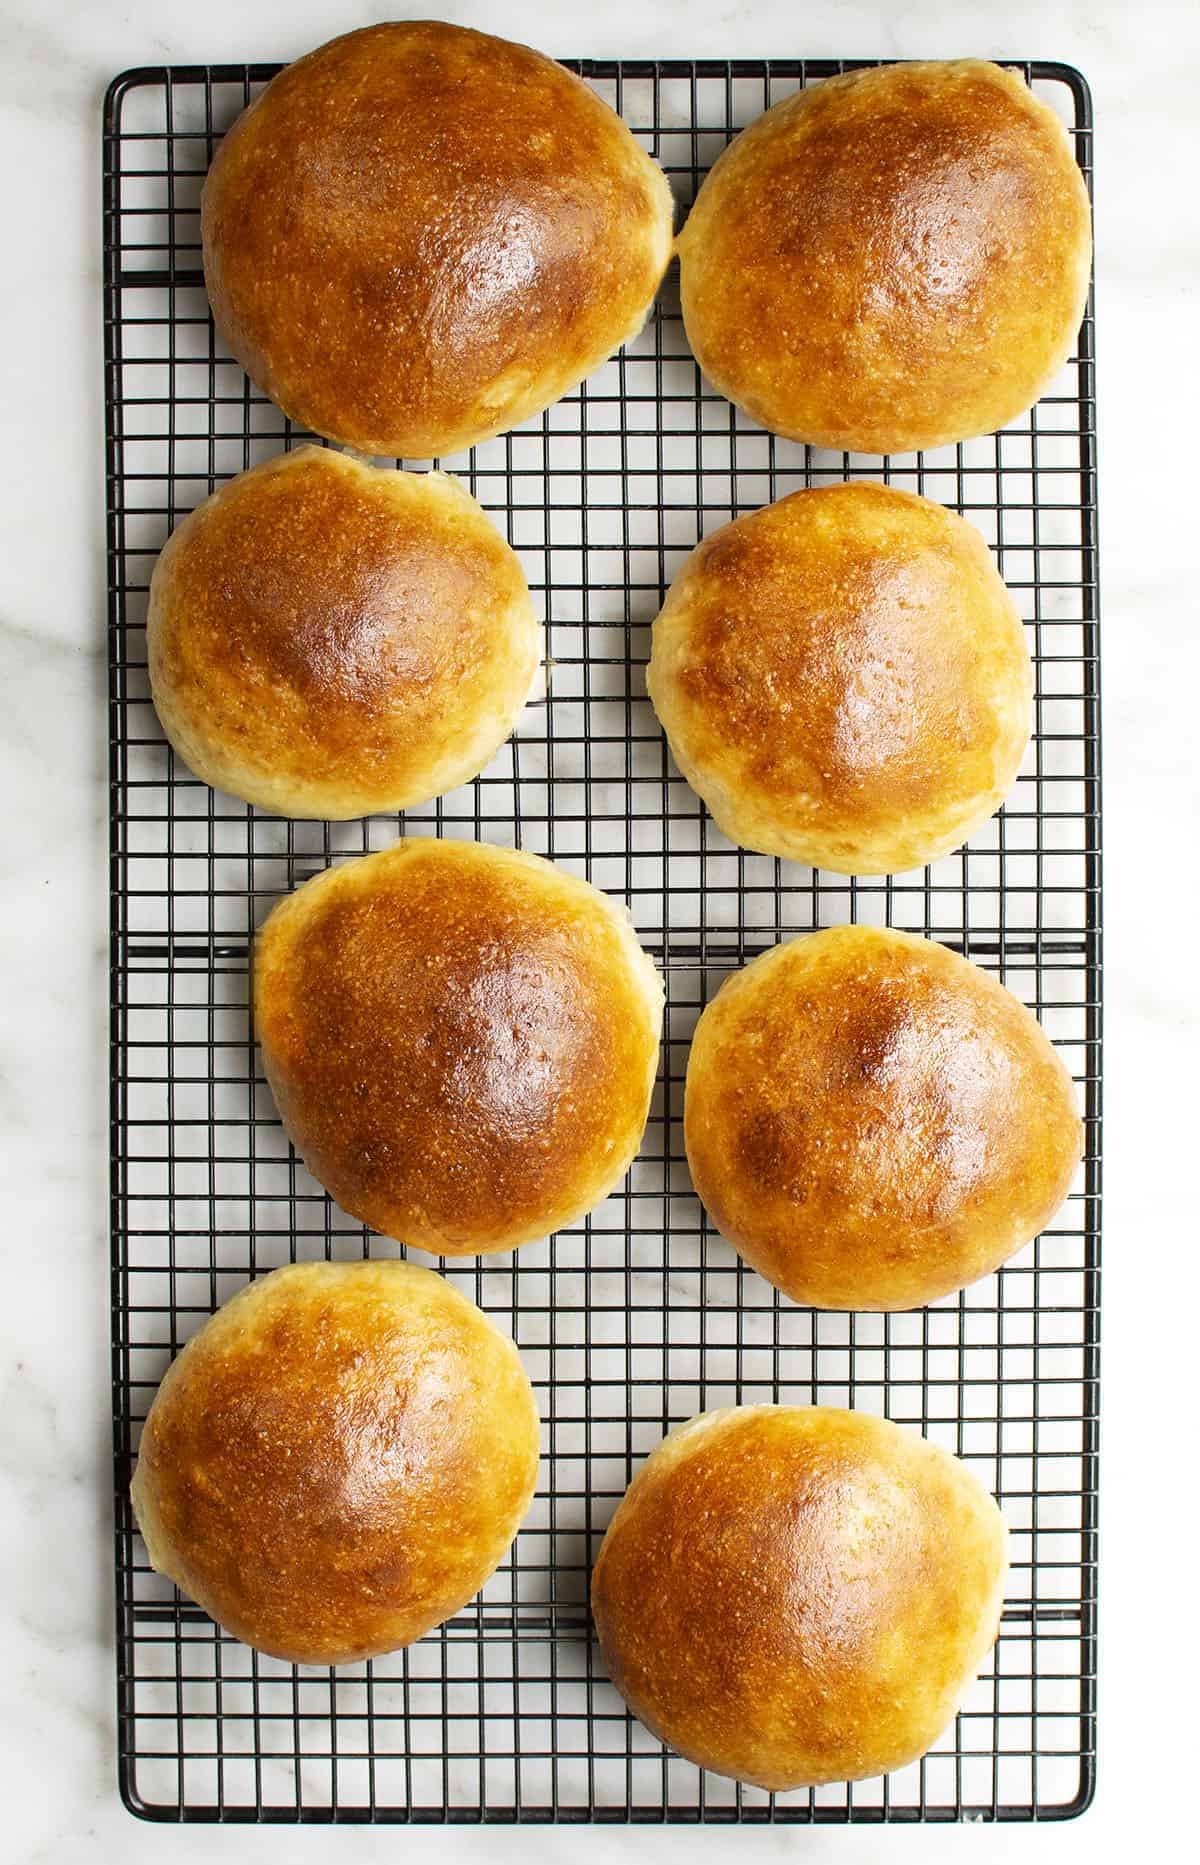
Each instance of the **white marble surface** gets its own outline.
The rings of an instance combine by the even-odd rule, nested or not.
[[[1194,1828],[1195,1543],[1193,1530],[1196,1204],[1189,1167],[1196,1148],[1198,1005],[1196,964],[1200,651],[1195,569],[1198,291],[1196,73],[1200,65],[1200,10],[1193,1],[1027,0],[796,8],[773,0],[611,0],[602,8],[502,0],[442,0],[445,15],[574,54],[1011,55],[1070,59],[1088,75],[1096,97],[1108,946],[1100,1780],[1094,1811],[1068,1828],[959,1830],[420,1832],[151,1829],[121,1811],[114,1778],[108,1386],[104,564],[99,198],[100,96],[113,73],[137,62],[289,57],[347,27],[405,9],[280,0],[1,0],[0,133],[4,223],[0,402],[8,439],[0,458],[0,793],[10,799],[1,847],[0,1143],[8,1211],[0,1340],[0,1857],[29,1861],[384,1857],[510,1858],[739,1857],[1077,1859],[1142,1843],[1176,1857]]]

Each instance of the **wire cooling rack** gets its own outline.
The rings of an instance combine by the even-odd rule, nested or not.
[[[517,1337],[544,1419],[542,1482],[528,1525],[480,1599],[406,1653],[331,1673],[260,1657],[226,1636],[149,1569],[127,1496],[141,1422],[168,1361],[216,1305],[252,1276],[291,1259],[394,1250],[336,1209],[289,1150],[261,1075],[246,1010],[249,941],[277,897],[325,865],[391,843],[401,823],[287,824],[211,792],[168,753],[149,702],[143,629],[149,569],[170,528],[222,480],[301,438],[215,344],[200,270],[198,199],[215,143],[274,66],[132,70],[112,84],[103,125],[111,684],[112,1297],[120,1786],[133,1811],[162,1820],[788,1822],[1062,1818],[1086,1806],[1093,1784],[1100,1044],[1098,684],[1093,329],[1037,409],[994,438],[888,462],[813,451],[766,436],[705,385],[687,352],[673,273],[643,337],[533,423],[446,465],[462,474],[517,548],[548,624],[549,685],[481,779],[403,820],[407,829],[525,846],[624,898],[667,983],[663,1062],[643,1151],[624,1187],[571,1231],[514,1255],[442,1267]],[[668,1429],[703,1408],[766,1400],[856,1405],[918,1428],[964,1457],[1001,1502],[1012,1531],[1013,1571],[995,1659],[929,1757],[883,1780],[771,1797],[674,1759],[630,1716],[605,1678],[589,1629],[587,1580],[600,1537],[634,1468]],[[783,1301],[708,1226],[690,1187],[680,1131],[687,1047],[699,1010],[730,970],[784,936],[852,919],[912,928],[970,955],[1033,1005],[1074,1072],[1087,1107],[1087,1158],[1055,1226],[993,1278],[914,1315],[817,1314]],[[700,534],[799,485],[878,475],[952,505],[984,531],[1024,615],[1037,673],[1036,737],[1008,806],[962,851],[919,873],[853,882],[739,851],[724,840],[673,767],[643,691],[649,627],[672,575]],[[829,61],[636,62],[576,65],[667,168],[682,206],[732,133],[785,93],[845,68]],[[1065,65],[1018,67],[1065,119],[1089,179],[1092,123],[1085,81]]]

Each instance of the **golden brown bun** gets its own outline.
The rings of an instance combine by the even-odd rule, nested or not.
[[[290,1265],[252,1283],[214,1314],[168,1369],[144,1426],[131,1497],[152,1564],[232,1634],[260,1650],[297,1663],[345,1664],[410,1644],[471,1599],[503,1558],[531,1501],[538,1469],[539,1425],[532,1392],[513,1343],[467,1298],[433,1272],[400,1262]]]
[[[722,392],[770,431],[821,447],[884,454],[933,447],[998,430],[1030,406],[1069,356],[1085,307],[1092,256],[1087,191],[1060,119],[1015,74],[978,59],[888,66],[835,77],[780,102],[735,139],[707,176],[678,242],[683,313],[689,341],[705,373]]]
[[[689,1056],[685,1095],[685,1143],[695,1189],[719,1230],[768,1281],[798,1302],[820,1308],[869,1310],[917,1308],[995,1270],[1047,1226],[1065,1198],[1082,1152],[1083,1132],[1071,1077],[1030,1011],[994,979],[946,948],[905,932],[847,925],[772,948],[727,980],[701,1016]]]
[[[339,819],[407,808],[446,792],[478,774],[510,732],[529,692],[541,653],[541,634],[517,557],[464,487],[448,475],[379,469],[310,445],[278,457],[232,479],[175,528],[159,558],[151,580],[147,635],[152,694],[166,734],[185,763],[211,786],[288,817]]]
[[[255,1020],[266,1071],[287,1131],[309,1169],[348,1213],[404,1243],[447,1255],[506,1250],[564,1228],[604,1199],[625,1175],[641,1141],[656,1071],[664,994],[657,973],[638,943],[626,913],[588,883],[532,855],[466,842],[415,839],[325,872],[276,905],[258,939],[255,969]]]
[[[776,1791],[879,1775],[921,1756],[946,1727],[996,1639],[1007,1570],[1006,1530],[1000,1511],[962,1463],[913,1432],[866,1414],[831,1409],[752,1406],[707,1413],[672,1432],[634,1478],[607,1532],[595,1568],[591,1597],[598,1636],[612,1679],[637,1715],[661,1740],[701,1767]]]
[[[857,482],[804,490],[735,521],[701,542],[677,574],[653,630],[648,690],[680,769],[732,841],[753,849],[848,875],[900,872],[922,865],[957,847],[996,810],[1016,776],[1032,727],[1032,673],[1020,618],[979,533],[962,519],[925,498],[881,485]]]
[[[286,68],[239,118],[217,151],[201,199],[205,275],[217,329],[250,376],[292,419],[366,453],[422,458],[453,453],[516,425],[559,398],[641,328],[671,254],[673,209],[667,179],[621,121],[580,79],[528,47],[434,20],[380,24],[340,37]]]

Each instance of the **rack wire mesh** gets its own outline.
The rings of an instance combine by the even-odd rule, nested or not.
[[[112,1304],[120,1787],[132,1811],[163,1820],[860,1822],[1068,1817],[1089,1803],[1094,1773],[1101,948],[1093,314],[1052,393],[999,436],[887,462],[796,447],[753,428],[701,379],[684,340],[673,276],[643,336],[539,419],[446,465],[461,474],[516,547],[548,624],[548,691],[530,703],[514,737],[475,783],[407,816],[343,824],[283,823],[206,789],[167,750],[148,699],[144,622],[149,569],[171,526],[220,482],[301,438],[215,342],[199,265],[198,190],[219,137],[275,66],[130,70],[111,85],[103,125],[111,770]],[[247,1017],[249,941],[276,897],[325,865],[390,843],[399,828],[515,844],[551,857],[625,899],[667,982],[661,1075],[642,1152],[624,1188],[572,1229],[513,1256],[441,1267],[516,1335],[545,1421],[542,1482],[528,1525],[480,1599],[409,1651],[335,1673],[274,1662],[229,1639],[149,1569],[127,1498],[141,1421],[168,1361],[218,1303],[251,1276],[291,1259],[393,1249],[338,1211],[289,1150],[263,1082]],[[765,1400],[852,1404],[918,1428],[964,1457],[1001,1501],[1013,1535],[1012,1578],[995,1659],[928,1758],[883,1780],[777,1796],[708,1775],[670,1755],[630,1716],[604,1677],[589,1631],[586,1585],[599,1538],[634,1468],[667,1429],[704,1407]],[[680,1128],[687,1045],[701,1007],[730,970],[784,936],[851,920],[907,926],[970,955],[1032,1004],[1073,1070],[1086,1106],[1087,1152],[1076,1187],[1054,1226],[994,1278],[914,1315],[817,1314],[783,1301],[709,1227],[689,1184]],[[982,527],[1024,615],[1037,674],[1036,737],[1009,804],[965,849],[919,873],[850,882],[738,850],[723,839],[672,765],[643,691],[649,627],[673,573],[702,532],[802,485],[876,475],[945,502]],[[785,93],[848,67],[831,61],[576,62],[666,168],[683,206],[730,135]],[[1066,65],[1016,66],[1065,119],[1090,185],[1092,115],[1085,81]]]

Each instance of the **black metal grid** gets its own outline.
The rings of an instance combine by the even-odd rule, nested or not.
[[[262,1821],[856,1821],[1060,1818],[1082,1810],[1093,1787],[1100,1044],[1098,667],[1092,315],[1053,393],[998,437],[890,462],[815,452],[762,434],[703,383],[686,349],[673,274],[644,336],[541,418],[449,464],[507,529],[547,617],[551,685],[480,780],[405,819],[410,830],[520,843],[628,899],[643,940],[665,971],[668,1006],[662,1069],[643,1151],[624,1188],[573,1230],[510,1257],[442,1267],[517,1337],[545,1420],[543,1480],[529,1523],[481,1599],[407,1653],[335,1673],[283,1666],[229,1639],[150,1571],[131,1520],[127,1485],[141,1421],[170,1356],[244,1278],[292,1258],[391,1249],[336,1209],[286,1147],[248,1032],[248,942],[275,898],[323,865],[390,842],[398,821],[284,824],[207,790],[167,752],[148,700],[143,626],[149,569],[170,527],[223,479],[300,437],[215,345],[199,265],[197,197],[216,139],[276,67],[222,66],[128,71],[110,87],[103,126],[110,636],[113,1370],[120,1786],[128,1806],[151,1819]],[[597,1663],[585,1608],[591,1557],[632,1470],[667,1428],[706,1406],[776,1399],[856,1404],[919,1427],[966,1458],[1000,1499],[1013,1532],[1013,1574],[996,1657],[952,1729],[925,1761],[883,1780],[776,1797],[709,1776],[672,1757],[628,1716]],[[1075,1072],[1087,1105],[1087,1161],[1057,1224],[995,1278],[921,1313],[889,1316],[815,1314],[782,1300],[709,1229],[689,1186],[679,1123],[688,1040],[700,1007],[730,969],[787,934],[853,919],[904,925],[970,954],[1034,1006]],[[1025,617],[1038,676],[1036,740],[1007,808],[962,851],[917,874],[848,882],[731,848],[674,770],[643,692],[649,626],[672,574],[700,533],[803,484],[876,475],[943,500],[984,529]],[[684,205],[729,135],[794,87],[847,68],[831,61],[577,63],[664,164]],[[1090,183],[1092,118],[1085,81],[1065,65],[1018,66],[1067,121]]]

